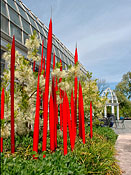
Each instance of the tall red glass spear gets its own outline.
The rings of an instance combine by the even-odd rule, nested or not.
[[[41,71],[39,72],[42,72],[43,64],[43,50],[44,44],[44,40],[42,40],[42,47],[41,60]]]
[[[62,124],[63,122],[62,123],[63,117],[63,108],[62,110],[63,104],[60,104],[60,128],[62,132]],[[60,99],[62,99],[62,90],[60,88]],[[60,67],[60,71],[62,71],[62,62],[60,58],[60,62],[61,66]],[[62,80],[62,79],[61,77],[59,80],[59,84]]]
[[[49,118],[50,132],[50,147],[51,151],[54,151],[55,149],[55,137],[54,132],[55,128],[53,127],[55,127],[55,123],[53,122],[55,122],[54,113],[54,106],[53,102],[52,93],[50,96],[49,111]]]
[[[92,102],[90,102],[90,137],[92,140],[93,135],[92,122]]]
[[[44,59],[43,68],[44,74],[43,75],[45,79],[45,57],[44,55]]]
[[[80,80],[79,83],[79,135],[82,139],[82,124],[81,115],[82,117],[81,112],[81,89]]]
[[[42,47],[41,60],[41,67],[39,66],[40,67],[39,70],[40,71],[39,74],[41,75],[42,70],[44,66],[43,63],[44,63],[43,58],[43,52],[44,44],[44,40],[42,40]],[[43,93],[43,107],[44,105],[44,91]],[[39,93],[41,97],[41,89],[39,89]],[[43,76],[44,78],[44,73]],[[45,70],[44,69],[44,71],[45,71]]]
[[[66,104],[66,98],[64,95],[63,102],[63,143],[64,155],[68,154],[67,153],[67,111],[66,107],[67,109]]]
[[[84,107],[83,100],[82,89],[81,84],[79,81],[79,85],[80,97],[80,105],[81,103],[80,107],[80,111],[81,117],[80,115],[81,119],[81,129],[83,142],[85,145],[85,130],[84,117]]]
[[[75,76],[75,81],[74,79],[75,83],[74,81],[74,86],[75,100],[75,125],[76,129],[75,134],[77,134],[77,76]],[[75,55],[74,59],[75,65],[78,63],[78,59],[77,46],[75,50]]]
[[[72,88],[71,97],[71,111],[72,125],[72,134],[73,140],[72,151],[74,148],[76,135],[75,134],[75,119],[74,106],[74,99],[73,94],[73,90]]]
[[[5,119],[4,118],[4,88],[2,89],[1,98],[1,120]],[[3,139],[4,138],[0,137],[0,152],[3,152]]]
[[[55,125],[54,128],[55,135],[54,133],[55,139],[55,149],[57,146],[57,123],[58,119],[56,118],[58,118],[57,113],[58,115],[57,108],[57,104],[56,100],[57,102],[56,95],[55,81],[55,77],[53,77],[52,80],[52,89],[53,101],[54,109],[53,107],[54,111],[54,115],[55,119],[54,124]],[[55,68],[55,53],[53,56],[53,71]]]
[[[39,134],[39,114],[40,106],[39,91],[39,73],[38,75],[37,89],[36,104],[36,108],[35,119],[34,126],[33,141],[33,151],[37,152],[38,154],[38,148]],[[36,155],[33,155],[34,159],[36,159],[38,158],[34,156]]]
[[[72,119],[70,117],[70,110],[68,98],[66,93],[65,91],[66,105],[66,111],[67,115],[66,113],[67,117],[67,121],[69,130],[70,141],[71,147],[72,152],[73,150],[73,137],[72,124]],[[63,120],[64,120],[64,119],[63,118]]]
[[[45,79],[45,55],[44,57],[43,69],[44,73],[43,76]],[[44,100],[45,90],[43,93],[43,117],[44,115]]]
[[[35,72],[35,60],[33,63],[33,72]]]
[[[11,93],[11,153],[14,153],[15,149],[15,140],[14,125],[14,81],[15,67],[15,36],[13,36],[13,38],[11,50],[11,70],[10,68],[11,72],[11,89],[10,87]]]
[[[48,36],[47,52],[47,56],[46,69],[46,73],[45,88],[44,102],[44,106],[43,121],[43,140],[42,147],[42,151],[46,151],[47,139],[47,130],[48,114],[48,102],[49,88],[50,72],[51,55],[52,49],[52,19],[50,19],[49,29]]]

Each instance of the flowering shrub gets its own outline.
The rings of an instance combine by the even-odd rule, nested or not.
[[[59,104],[62,103],[62,99],[60,99],[59,94],[60,89],[64,91],[66,91],[66,92],[69,98],[71,96],[71,92],[74,86],[74,79],[76,75],[79,79],[82,75],[82,74],[80,70],[79,64],[78,64],[74,66],[68,66],[68,70],[66,70],[60,71],[60,68],[61,64],[56,64],[56,67],[52,72],[51,74],[53,78],[54,76],[57,80],[61,79],[61,82],[58,82],[57,100],[58,105]],[[70,98],[69,99],[70,101]]]
[[[37,87],[37,77],[38,73],[37,72],[33,72],[32,67],[32,63],[34,60],[36,61],[40,60],[40,56],[37,54],[40,43],[39,42],[36,32],[34,32],[34,33],[30,38],[26,40],[26,44],[25,44],[28,50],[27,58],[23,57],[17,50],[15,53],[15,92],[14,96],[15,122],[15,130],[18,135],[26,135],[29,130],[29,124],[30,126],[34,123],[35,105],[35,99]],[[10,132],[10,80],[10,64],[8,64],[8,69],[4,71],[2,79],[2,89],[4,86],[5,92],[5,106],[4,121],[2,125],[2,129],[1,133],[3,138],[7,138],[9,136]],[[3,56],[7,63],[10,63],[11,53],[11,47],[9,44],[7,47],[7,52],[5,52]],[[45,83],[45,79],[41,73],[40,80],[40,84],[41,92],[43,92]]]
[[[40,42],[37,35],[35,31],[26,41],[25,45],[28,50],[27,55],[27,59],[17,51],[15,53],[15,92],[14,96],[15,122],[15,132],[19,135],[24,135],[28,133],[31,129],[34,123],[36,98],[38,72],[33,72],[32,67],[33,62],[35,61],[40,64],[40,57],[38,53],[39,45],[40,47]],[[83,92],[84,107],[85,117],[89,117],[89,104],[91,100],[93,103],[93,113],[95,117],[101,117],[103,108],[105,103],[105,99],[103,99],[99,96],[99,92],[96,84],[96,80],[91,79],[91,75],[88,71],[85,77],[80,70],[79,62],[73,66],[69,65],[67,70],[60,71],[61,63],[56,63],[55,69],[53,70],[51,74],[57,81],[58,90],[57,93],[57,100],[58,106],[64,100],[60,96],[60,89],[67,92],[68,97],[72,96],[71,95],[71,91],[74,86],[74,79],[76,75],[80,81],[81,80]],[[2,86],[5,90],[5,108],[4,119],[2,122],[2,129],[1,134],[3,138],[7,138],[10,134],[10,65],[11,51],[11,47],[8,43],[7,48],[7,52],[5,52],[3,56],[8,64],[8,69],[4,71],[2,79]],[[44,91],[45,81],[43,74],[43,70],[40,76],[40,83],[41,99]],[[49,90],[51,91],[51,81]],[[42,124],[43,122],[41,119],[40,121]],[[43,113],[42,109],[40,112]],[[59,83],[59,78],[61,80]]]

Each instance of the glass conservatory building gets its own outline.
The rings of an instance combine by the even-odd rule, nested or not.
[[[2,72],[6,65],[5,61],[2,57],[2,55],[6,50],[6,46],[9,42],[11,45],[12,40],[12,36],[15,35],[15,40],[16,50],[20,51],[25,57],[27,53],[27,49],[24,44],[25,44],[25,40],[32,34],[34,29],[37,32],[38,36],[41,41],[41,43],[42,45],[42,40],[44,39],[44,55],[46,58],[47,49],[47,45],[48,29],[31,11],[31,10],[26,7],[21,1],[22,0],[1,0],[1,51],[1,63]],[[74,65],[74,56],[62,43],[53,33],[52,44],[52,58],[51,62],[53,65],[53,53],[55,53],[57,63],[58,62],[59,62],[61,58],[63,68],[67,69],[67,65]],[[82,66],[84,65],[80,64],[80,68],[83,73],[86,74],[86,69]],[[41,54],[41,50],[42,46],[40,44],[39,54]]]

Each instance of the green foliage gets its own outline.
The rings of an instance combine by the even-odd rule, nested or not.
[[[103,118],[103,117],[102,113],[105,105],[106,99],[106,97],[104,98],[101,97],[99,93],[99,91],[97,86],[97,82],[96,78],[94,81],[92,78],[92,74],[91,72],[87,72],[87,74],[85,78],[85,81],[82,81],[82,90],[83,94],[84,108],[84,110],[85,116],[88,120],[90,116],[89,117],[90,111],[90,103],[92,100],[93,112],[93,120],[95,120],[99,118]]]
[[[93,125],[97,127],[103,125],[105,123],[96,118],[93,122]]]
[[[121,82],[119,83],[118,84],[115,89],[116,94],[118,98],[118,101],[120,105],[120,115],[124,117],[131,117],[131,72],[127,72],[127,73],[123,75]]]
[[[33,35],[31,35],[31,39],[34,40],[35,39],[37,35],[36,30],[33,30]]]
[[[56,64],[55,68],[59,68],[63,65],[59,62],[56,62]]]
[[[115,133],[111,128],[107,127],[94,127],[93,129],[93,133],[94,132],[103,137],[105,137],[106,140],[112,144],[110,145],[115,144],[116,138],[117,140],[118,135],[116,134]],[[87,134],[88,133],[90,129],[89,126],[86,130]]]
[[[123,75],[121,82],[116,86],[116,90],[121,92],[127,99],[131,99],[131,72],[127,72],[127,73]]]
[[[15,174],[23,175],[27,174],[32,175],[43,175],[47,174],[56,175],[65,175],[70,174],[77,175],[84,174],[82,175],[89,174],[99,174],[118,175],[120,174],[120,170],[118,166],[114,157],[114,144],[116,140],[117,136],[114,131],[109,128],[101,127],[93,128],[93,139],[91,140],[89,136],[89,127],[86,127],[86,144],[83,144],[81,139],[77,137],[76,142],[75,148],[73,152],[70,150],[70,146],[69,137],[68,138],[68,153],[65,157],[63,154],[63,143],[60,131],[58,131],[58,147],[56,151],[52,153],[49,149],[49,134],[47,140],[47,150],[44,154],[47,156],[43,159],[43,153],[41,152],[42,144],[42,133],[40,132],[39,154],[36,155],[32,150],[33,139],[33,133],[28,134],[26,137],[20,136],[16,136],[16,151],[12,156],[9,150],[10,150],[10,140],[8,139],[4,140],[4,152],[1,157],[2,161],[2,175],[17,175]],[[33,160],[33,153],[39,158],[37,160]]]
[[[115,143],[116,139],[116,134],[109,128],[104,128],[98,127],[100,128],[93,128],[93,137],[91,141],[88,134],[87,136],[86,134],[86,143],[85,145],[81,144],[83,145],[80,144],[81,141],[79,140],[76,145],[75,151],[73,152],[75,156],[77,156],[80,162],[84,164],[87,170],[86,174],[102,174],[100,175],[111,174],[118,175],[120,170],[117,165],[114,156],[114,146],[111,146]]]

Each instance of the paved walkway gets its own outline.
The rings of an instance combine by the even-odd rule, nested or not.
[[[119,135],[117,140],[116,143],[116,147],[117,153],[116,158],[119,162],[118,163],[120,166],[123,173],[123,175],[131,175],[131,120],[126,120],[125,123],[125,127],[124,129],[120,128],[115,129],[114,127],[113,130]]]

